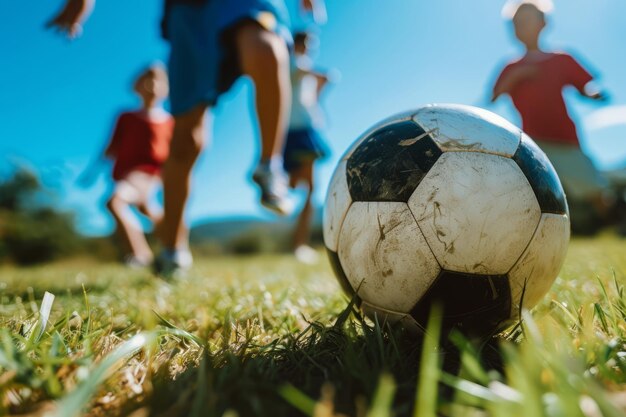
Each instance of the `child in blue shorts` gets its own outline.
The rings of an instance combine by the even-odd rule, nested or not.
[[[291,187],[304,186],[307,193],[303,207],[296,224],[293,243],[296,257],[304,263],[315,263],[317,259],[317,253],[309,246],[310,234],[310,227],[313,211],[311,200],[314,189],[314,165],[315,161],[327,155],[327,148],[320,134],[320,129],[323,123],[323,114],[319,104],[319,98],[322,91],[329,81],[328,73],[313,70],[311,60],[309,56],[309,45],[314,38],[308,32],[299,32],[294,35],[294,47],[291,62],[292,105],[288,133],[283,155],[285,171],[288,173]]]
[[[171,45],[169,68],[172,113],[176,119],[169,157],[163,168],[164,214],[161,239],[164,247],[156,262],[158,272],[169,274],[191,266],[192,260],[188,248],[188,230],[183,219],[183,212],[188,198],[191,170],[206,141],[207,110],[214,106],[220,95],[227,90],[240,75],[248,75],[255,84],[257,113],[261,140],[261,159],[252,177],[261,189],[261,204],[280,214],[289,214],[293,208],[287,194],[287,180],[282,167],[282,153],[291,103],[288,48],[291,38],[287,29],[288,17],[284,0],[166,0],[163,23],[164,35]],[[72,36],[80,34],[83,23],[96,0],[67,0],[64,8],[49,24]],[[315,13],[316,0],[301,0],[304,9]]]

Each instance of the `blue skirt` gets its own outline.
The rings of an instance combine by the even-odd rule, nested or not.
[[[288,133],[283,155],[284,161],[284,168],[287,173],[292,172],[298,169],[305,163],[314,161],[326,157],[329,153],[326,144],[316,129],[312,128],[304,128],[306,129],[290,130]]]

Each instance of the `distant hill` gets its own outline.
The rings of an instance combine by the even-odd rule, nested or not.
[[[193,226],[190,231],[190,242],[194,249],[201,251],[227,253],[280,252],[290,250],[293,230],[296,221],[296,217],[278,218],[271,220],[250,216],[241,217],[236,216],[214,219],[201,222]],[[322,242],[322,208],[317,208],[312,227],[312,238],[314,245]]]

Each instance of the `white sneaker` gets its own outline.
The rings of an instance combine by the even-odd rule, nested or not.
[[[253,181],[258,184],[261,190],[261,204],[268,209],[280,215],[286,216],[291,214],[294,209],[294,204],[288,195],[288,180],[286,175],[282,169],[275,164],[269,163],[260,163],[257,167],[252,176]]]
[[[124,256],[123,262],[125,266],[131,269],[140,269],[144,268],[149,267],[152,262],[152,260],[143,260],[139,258],[132,254],[131,254]]]
[[[155,259],[154,264],[154,270],[156,274],[168,278],[179,278],[183,277],[193,264],[193,258],[190,251],[187,249],[163,249]]]
[[[319,254],[314,249],[307,245],[300,245],[295,249],[294,254],[297,259],[302,263],[309,265],[316,265],[319,261]]]

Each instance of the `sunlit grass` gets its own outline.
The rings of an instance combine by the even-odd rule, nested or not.
[[[213,258],[200,261],[187,280],[166,283],[145,272],[129,271],[119,266],[74,262],[28,269],[0,269],[0,414],[47,412],[65,416],[81,410],[92,415],[145,415],[186,416],[311,415],[325,417],[337,415],[374,416],[623,416],[626,411],[626,243],[609,235],[596,239],[574,240],[565,266],[549,294],[517,331],[484,346],[455,335],[446,348],[434,347],[433,338],[421,339],[364,319],[347,303],[325,262],[315,267],[304,267],[286,255],[239,258]],[[38,311],[45,290],[56,295],[47,331],[37,340]]]

